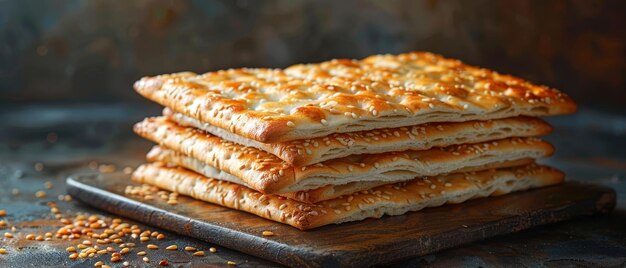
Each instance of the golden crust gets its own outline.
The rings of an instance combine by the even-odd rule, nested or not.
[[[289,164],[296,166],[310,165],[328,160],[359,154],[371,154],[410,150],[424,150],[432,148],[467,143],[474,143],[513,137],[528,137],[544,135],[551,131],[551,126],[539,119],[528,117],[518,117],[481,121],[430,123],[414,126],[395,128],[389,128],[346,133],[334,133],[324,137],[273,143],[263,143],[233,134],[220,128],[215,127],[179,113],[172,112],[169,108],[165,108],[163,112],[164,116],[181,126],[194,127],[208,132],[225,140],[260,149],[273,154]]]
[[[175,151],[158,146],[154,146],[147,155],[148,162],[159,162],[171,167],[182,167],[207,177],[239,184],[251,188],[242,180],[232,175],[201,162],[196,159]],[[337,198],[341,196],[350,194],[390,183],[389,181],[360,181],[339,185],[327,185],[314,189],[303,191],[283,193],[276,194],[284,197],[298,201],[308,203],[314,203]],[[484,165],[464,168],[459,170],[453,172],[465,172],[478,171],[487,169],[512,167],[526,165],[533,163],[534,159],[530,159],[508,160],[490,163]]]
[[[283,193],[314,189],[330,184],[339,185],[357,181],[381,181],[394,182],[413,179],[417,176],[442,174],[473,166],[479,166],[501,161],[543,157],[552,154],[553,150],[552,146],[535,138],[514,138],[474,144],[457,145],[421,151],[408,151],[366,155],[355,155],[302,167],[294,167],[271,154],[261,150],[232,143],[193,128],[182,127],[164,118],[149,118],[135,125],[134,131],[141,136],[159,144],[164,147],[177,151],[239,178],[252,188],[263,193]]]
[[[339,132],[349,132],[414,125],[432,122],[483,120],[510,117],[520,115],[541,116],[571,113],[577,109],[572,100],[557,90],[535,85],[516,77],[474,67],[430,53],[414,52],[405,54],[372,56],[361,60],[333,60],[316,64],[296,65],[283,70],[275,69],[233,69],[202,74],[180,73],[143,78],[135,83],[134,88],[138,93],[175,111],[244,137],[266,143],[320,137]]]
[[[560,171],[547,167],[533,164],[521,167],[468,173],[456,173],[451,175],[419,178],[411,181],[380,186],[369,190],[314,204],[307,204],[274,195],[261,193],[240,185],[209,178],[181,168],[170,168],[157,163],[141,165],[133,174],[133,180],[152,185],[201,200],[254,214],[278,222],[288,224],[302,230],[314,228],[330,224],[362,220],[368,218],[379,218],[385,215],[400,215],[410,211],[417,211],[427,207],[439,206],[448,203],[460,203],[470,199],[502,194],[561,183],[564,176]]]

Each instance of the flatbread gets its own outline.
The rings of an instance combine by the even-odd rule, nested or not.
[[[577,107],[570,98],[557,90],[532,84],[519,78],[474,67],[430,53],[415,52],[406,54],[373,56],[360,60],[333,60],[316,64],[296,65],[283,70],[277,69],[233,69],[202,74],[187,72],[143,78],[135,83],[134,88],[141,95],[175,111],[244,137],[265,143],[321,137],[331,134],[416,125],[431,122],[454,122],[503,118],[521,115],[532,116],[542,116],[572,113]]]
[[[175,151],[158,146],[154,146],[147,155],[148,162],[159,162],[171,167],[179,166],[195,172],[207,177],[230,182],[242,185],[251,188],[246,182],[233,175],[206,164],[196,159]],[[326,185],[315,189],[288,193],[279,193],[278,195],[302,202],[311,203],[316,203],[321,201],[333,199],[341,196],[354,193],[359,191],[366,190],[382,185],[391,183],[388,181],[361,181],[357,182],[353,182],[341,185]],[[480,166],[468,167],[452,171],[455,172],[463,172],[478,171],[487,169],[511,167],[525,165],[533,163],[534,159],[529,158],[525,159],[502,161],[497,160],[495,162]]]
[[[421,178],[406,182],[380,186],[370,190],[315,204],[308,204],[269,194],[263,194],[241,185],[205,177],[199,174],[180,168],[170,168],[158,163],[141,165],[133,174],[133,180],[159,187],[163,189],[226,207],[248,212],[273,221],[288,224],[302,230],[309,229],[331,224],[362,220],[368,218],[379,218],[385,215],[399,215],[429,207],[440,206],[447,203],[460,203],[474,198],[506,194],[512,192],[562,183],[564,177],[563,173],[552,168],[533,164],[516,168],[493,170],[471,173],[456,173],[451,175]]]
[[[551,126],[539,119],[528,117],[519,117],[482,121],[474,121],[446,123],[429,123],[415,126],[392,128],[346,133],[335,133],[324,137],[275,143],[263,143],[234,134],[228,131],[179,113],[172,112],[169,108],[165,108],[163,114],[171,120],[182,126],[193,127],[206,131],[225,140],[260,149],[273,154],[284,161],[295,166],[304,166],[356,154],[372,154],[410,150],[424,150],[432,148],[467,143],[474,143],[513,137],[528,137],[544,135],[551,131]]]
[[[552,145],[535,138],[513,138],[475,144],[455,145],[423,151],[408,151],[366,155],[355,155],[302,167],[294,167],[273,155],[262,150],[233,143],[193,128],[182,127],[162,117],[158,118],[148,118],[135,125],[134,131],[141,136],[159,144],[164,147],[180,152],[239,178],[252,188],[263,193],[285,193],[316,189],[329,184],[340,185],[352,182],[385,181],[389,183],[410,180],[418,176],[441,174],[464,168],[485,165],[490,163],[531,158],[535,159],[553,154]]]

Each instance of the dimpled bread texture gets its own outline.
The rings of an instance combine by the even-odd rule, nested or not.
[[[339,133],[417,125],[430,122],[443,122],[496,119],[521,115],[532,116],[542,116],[572,113],[577,109],[572,100],[558,90],[532,84],[519,78],[467,65],[461,62],[430,53],[414,52],[397,55],[378,55],[359,60],[335,60],[314,64],[301,64],[282,69],[234,69],[198,74],[187,72],[143,78],[135,83],[134,88],[140,94],[177,112],[243,137],[265,143],[323,137],[333,133]]]

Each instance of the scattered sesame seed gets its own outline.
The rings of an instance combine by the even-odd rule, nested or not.
[[[7,214],[6,210],[0,210],[0,217],[3,217],[7,215]]]
[[[161,234],[158,234],[156,237],[157,240],[160,240],[165,239],[165,235]]]
[[[75,259],[78,258],[79,254],[77,253],[73,253],[69,255],[70,260],[71,259]]]
[[[7,254],[7,249],[3,248],[0,248],[0,254]]]
[[[287,124],[287,126],[291,127],[295,127],[295,124],[291,121],[289,121],[285,124]]]
[[[42,198],[46,197],[46,193],[43,191],[37,191],[35,194],[36,197],[38,198]]]
[[[177,245],[171,245],[167,247],[166,246],[166,250],[171,250],[173,251],[178,249]]]
[[[112,256],[111,261],[113,262],[117,262],[121,260],[120,256]]]
[[[36,163],[34,166],[35,170],[40,172],[44,169],[44,165],[41,163]]]
[[[158,246],[153,244],[148,244],[146,247],[149,249],[158,249]]]
[[[194,256],[205,256],[205,255],[204,251],[197,251],[192,254]]]
[[[212,247],[208,250],[212,253],[218,252],[216,251],[218,250],[214,247]]]
[[[264,236],[273,236],[274,234],[273,232],[269,231],[263,231],[262,234]]]
[[[125,261],[121,264],[126,267],[130,265],[128,261]]]
[[[186,251],[196,251],[197,249],[195,247],[187,246],[183,249]]]
[[[166,260],[164,259],[160,261],[159,264],[159,265],[164,266],[168,266],[169,264],[170,263]]]
[[[34,240],[35,239],[35,235],[33,234],[28,234],[25,238],[28,240]]]
[[[136,254],[139,256],[143,256],[147,254],[145,251],[141,251]]]
[[[237,265],[237,263],[232,261],[228,261],[227,264],[233,266]]]
[[[105,262],[100,261],[96,262],[96,264],[95,262],[94,267],[99,267],[105,264],[103,263]]]
[[[147,257],[143,257],[142,260],[147,263],[149,262],[149,258]]]

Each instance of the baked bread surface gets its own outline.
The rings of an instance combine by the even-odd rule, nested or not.
[[[457,60],[448,59],[432,53],[414,52],[396,55],[378,55],[359,60],[333,60],[321,63],[295,65],[284,69],[242,68],[199,74],[188,72],[149,77],[145,77],[135,83],[134,88],[141,95],[175,111],[243,137],[265,143],[322,137],[330,134],[416,125],[431,122],[454,122],[503,118],[521,115],[532,116],[542,116],[572,113],[577,109],[572,100],[558,90],[536,85],[522,79],[467,65]]]
[[[182,168],[169,167],[159,163],[141,165],[133,174],[133,180],[156,186],[163,189],[226,207],[251,213],[264,218],[290,225],[302,230],[338,223],[362,220],[368,218],[379,218],[385,215],[399,215],[412,211],[417,211],[427,207],[439,206],[448,203],[460,203],[473,198],[501,195],[517,191],[562,183],[564,176],[562,172],[548,167],[533,164],[515,168],[486,170],[481,172],[457,173],[443,176],[425,177],[405,182],[385,185],[315,204],[309,204],[291,200],[281,196],[260,193],[244,186],[220,180],[212,179]]]

